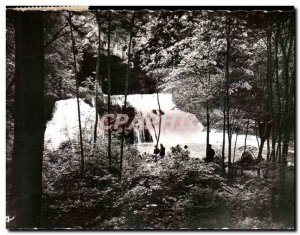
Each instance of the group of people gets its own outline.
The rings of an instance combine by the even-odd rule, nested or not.
[[[208,163],[212,162],[214,161],[215,153],[214,149],[213,149],[211,144],[208,144],[207,153],[206,151],[206,156],[204,159],[205,162]],[[154,148],[154,152],[153,152],[155,159],[156,162],[159,155],[162,159],[165,155],[165,148],[162,143],[161,145],[160,143],[160,148],[158,148],[157,144]],[[182,153],[188,156],[189,156],[190,152],[189,152],[187,144],[186,146],[185,144],[184,149],[182,149],[180,145],[176,145],[175,147],[171,147],[171,150],[172,154],[177,153]]]
[[[182,148],[179,144],[174,147],[171,147],[171,152],[172,154],[179,153],[183,153],[188,155],[190,154],[188,148],[188,147],[187,145],[185,145],[183,150]]]

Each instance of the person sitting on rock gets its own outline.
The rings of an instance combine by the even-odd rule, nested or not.
[[[184,159],[187,159],[190,155],[190,150],[189,152],[188,147],[189,146],[185,145],[183,151],[182,150],[184,157]]]
[[[182,149],[180,145],[179,144],[174,147],[171,147],[171,151],[173,154],[177,153],[181,153]]]
[[[159,154],[160,152],[160,157],[162,157],[162,159],[165,155],[165,148],[162,143],[161,145],[160,143],[160,149]]]
[[[215,154],[215,152],[212,148],[211,144],[208,145],[207,154],[205,160],[206,164],[207,163],[213,162]]]

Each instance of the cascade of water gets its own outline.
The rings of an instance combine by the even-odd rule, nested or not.
[[[79,131],[78,127],[77,104],[76,98],[71,99],[61,100],[56,102],[53,110],[52,119],[47,122],[44,138],[45,146],[49,149],[57,149],[61,143],[65,141],[77,139]],[[95,119],[95,108],[86,103],[80,99],[81,119],[83,138],[89,142],[93,141],[93,134]],[[103,131],[98,128],[98,135],[101,136],[103,135]]]
[[[174,118],[175,122],[166,121],[166,125],[162,125],[160,137],[160,142],[169,148],[178,144],[183,145],[187,144],[193,156],[205,156],[206,140],[206,132],[201,123],[194,115],[178,109],[172,100],[172,94],[159,94],[161,110],[159,112],[158,107],[156,94],[138,94],[128,95],[127,99],[129,104],[134,107],[135,111],[145,117],[150,114],[154,116],[159,117],[160,112],[163,120],[164,116],[170,119]],[[45,134],[45,147],[56,150],[62,142],[69,140],[74,140],[78,139],[78,128],[77,105],[75,97],[74,99],[62,100],[56,102],[53,112],[53,117],[47,124]],[[141,129],[136,126],[133,127],[134,140],[141,152],[142,151],[152,152],[158,134],[159,126],[158,122]],[[80,99],[81,115],[84,139],[90,142],[93,142],[93,134],[95,118],[95,108],[86,103]],[[210,142],[216,150],[221,148],[222,142],[222,132],[212,129],[210,132]],[[114,104],[123,105],[124,96],[111,96]],[[256,138],[252,135],[248,135],[247,145],[257,146]],[[185,126],[181,129],[182,123],[179,119],[186,116],[186,121],[193,123],[192,128]],[[242,134],[238,136],[237,147],[243,146],[245,135]],[[98,127],[98,136],[104,139],[105,132]],[[235,140],[235,134],[231,137]],[[225,142],[227,143],[227,137]]]
[[[188,117],[194,124],[192,128],[171,128],[171,125],[167,125],[161,129],[160,141],[159,142],[164,144],[167,148],[168,151],[172,145],[173,146],[178,144],[183,145],[188,145],[192,157],[205,157],[206,145],[206,132],[201,123],[193,114],[179,110],[174,103],[172,98],[172,94],[159,94],[161,110],[164,114],[161,116],[174,117]],[[143,116],[147,116],[147,114],[159,113],[156,94],[135,94],[131,95],[128,95],[127,99],[129,104],[134,107],[137,113],[142,113]],[[156,143],[156,136],[158,132],[159,125],[156,123],[154,126],[147,129],[139,130],[135,127],[134,132],[135,138],[138,149],[142,152],[152,153],[154,146]],[[221,154],[217,151],[221,149],[223,136],[221,132],[215,129],[210,129],[210,143],[218,154]],[[247,145],[257,146],[256,137],[252,135],[248,135],[247,140]],[[239,134],[237,141],[237,148],[244,145],[245,134]],[[114,99],[119,105],[123,104],[124,96],[115,96]],[[151,137],[149,141],[146,141],[146,137],[147,133]],[[180,122],[176,121],[175,126],[176,127],[180,126]],[[236,138],[236,134],[233,134],[232,139]],[[227,145],[228,140],[226,136],[225,143]],[[227,154],[227,149],[226,147],[225,154]],[[144,139],[140,137],[144,135]]]
[[[202,132],[203,128],[202,124],[199,121],[193,114],[181,111],[182,110],[177,109],[172,99],[172,94],[159,93],[161,111],[158,110],[157,98],[157,94],[138,94],[128,95],[127,99],[129,104],[134,107],[137,113],[141,113],[145,119],[149,115],[156,116],[157,120],[159,119],[159,113],[161,112],[161,117],[167,121],[162,121],[160,138],[159,142],[166,144],[176,144],[195,143],[199,143],[203,142],[204,133]],[[148,125],[147,128],[140,130],[135,130],[134,133],[139,136],[137,137],[138,143],[143,143],[148,142],[156,143],[156,139],[159,131],[159,123],[157,122],[152,125]],[[123,96],[114,96],[116,101],[120,106],[123,102]],[[191,124],[192,123],[191,127],[187,125],[188,120]],[[185,121],[183,129],[181,126],[183,121]],[[151,138],[146,138],[149,133]],[[174,121],[172,126],[172,120]]]

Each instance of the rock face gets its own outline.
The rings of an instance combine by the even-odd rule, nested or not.
[[[75,97],[71,99],[56,101],[52,114],[52,119],[47,122],[44,140],[45,140],[45,147],[53,150],[57,149],[62,142],[70,140],[75,140],[79,138],[79,127],[77,109],[77,102]],[[83,139],[89,141],[93,141],[93,132],[95,120],[95,108],[80,99],[81,118],[81,122],[83,135]],[[98,130],[98,134],[100,135],[102,131]]]

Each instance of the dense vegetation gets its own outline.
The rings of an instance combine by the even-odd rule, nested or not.
[[[17,218],[7,226],[11,228],[46,228],[141,229],[210,229],[217,228],[248,229],[294,229],[294,162],[295,114],[295,11],[264,12],[260,11],[135,11],[117,11],[101,10],[87,12],[7,12],[7,84],[6,89],[7,103],[7,210],[9,215]],[[159,108],[159,93],[163,91],[172,93],[177,107],[195,115],[204,122],[207,134],[206,145],[210,145],[210,129],[214,128],[223,133],[223,145],[214,163],[204,163],[201,159],[206,156],[191,158],[183,152],[169,153],[162,159],[156,162],[150,154],[142,154],[131,144],[132,134],[123,128],[119,134],[108,130],[104,136],[98,136],[98,114],[95,121],[93,143],[82,137],[80,98],[92,105],[100,116],[109,113],[127,113],[133,116],[134,110],[126,101],[128,94],[143,93],[156,93]],[[76,97],[79,129],[78,139],[65,142],[55,151],[48,149],[44,141],[45,124],[51,117],[55,101]],[[257,135],[258,146],[247,146],[246,139],[242,154],[256,148],[255,166],[243,174],[238,174],[240,156],[236,157],[233,134]],[[120,107],[112,102],[111,96],[116,94],[125,95],[125,103]],[[160,128],[155,142],[159,143]],[[268,150],[263,153],[264,146]],[[256,176],[258,170],[262,173]]]
[[[95,228],[108,229],[197,229],[219,229],[223,228],[242,229],[264,228],[281,229],[293,227],[293,198],[287,194],[284,201],[288,207],[283,211],[279,210],[280,191],[279,168],[271,163],[261,163],[264,170],[264,178],[257,178],[255,173],[248,173],[241,177],[237,177],[235,182],[228,184],[227,179],[219,176],[221,169],[220,165],[213,163],[200,163],[200,159],[188,158],[182,153],[170,154],[155,163],[152,155],[138,155],[134,148],[125,152],[125,174],[121,182],[105,169],[108,163],[102,148],[97,150],[97,157],[87,156],[86,171],[84,176],[77,171],[66,169],[73,169],[76,164],[73,151],[65,147],[55,152],[47,153],[44,159],[46,172],[44,176],[46,186],[44,214],[44,226],[55,227]],[[293,176],[289,175],[290,185],[286,188],[293,186]],[[63,168],[65,173],[60,173]]]

